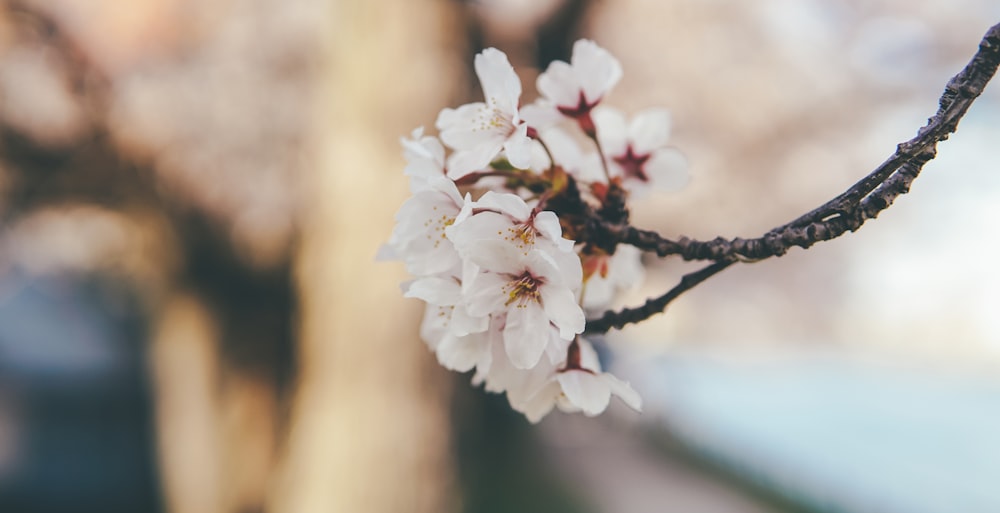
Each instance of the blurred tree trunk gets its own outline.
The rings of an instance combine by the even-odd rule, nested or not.
[[[405,279],[399,264],[375,263],[375,252],[391,231],[393,213],[407,193],[398,138],[422,120],[434,120],[433,106],[442,105],[452,89],[445,65],[449,16],[444,2],[405,0],[375,2],[345,0],[329,4],[321,109],[317,110],[314,171],[303,178],[306,206],[296,274],[301,299],[300,376],[281,481],[271,510],[290,513],[323,511],[386,512],[443,512],[457,509],[453,486],[446,372],[439,368],[417,337],[417,306],[399,300],[398,283]]]

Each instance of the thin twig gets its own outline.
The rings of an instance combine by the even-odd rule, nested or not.
[[[653,315],[663,312],[668,304],[683,293],[733,264],[736,260],[723,260],[709,265],[695,272],[683,276],[678,284],[661,296],[648,299],[641,307],[629,308],[618,311],[607,311],[600,318],[587,321],[585,334],[605,333],[611,329],[619,329],[627,324],[638,322],[647,319]]]

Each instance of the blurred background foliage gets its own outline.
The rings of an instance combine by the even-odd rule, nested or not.
[[[504,404],[437,366],[416,336],[417,304],[399,298],[400,266],[372,261],[407,193],[397,138],[419,125],[431,126],[439,109],[479,98],[470,58],[486,45],[507,51],[531,101],[535,76],[553,59],[566,59],[574,39],[591,36],[621,59],[626,75],[608,101],[629,111],[660,105],[673,111],[675,144],[689,156],[693,181],[687,189],[636,205],[635,224],[675,236],[756,235],[828,199],[863,175],[924,123],[947,79],[972,55],[981,35],[1000,15],[994,1],[859,1],[427,0],[0,0],[0,511],[202,512],[791,511],[801,507],[729,480],[677,452],[655,453],[641,440],[672,400],[657,393],[663,384],[640,365],[666,350],[769,354],[807,349],[908,361],[965,373],[994,373],[1000,363],[1000,281],[993,264],[999,181],[994,157],[1000,101],[992,86],[942,152],[955,156],[931,162],[909,197],[856,235],[773,261],[732,270],[681,299],[668,314],[610,337],[649,403],[646,420],[616,412],[597,420],[554,415],[534,429]],[[651,277],[626,303],[660,292],[688,267],[651,261]]]

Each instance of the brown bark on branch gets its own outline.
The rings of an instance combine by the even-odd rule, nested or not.
[[[878,167],[841,194],[813,210],[756,238],[718,238],[703,241],[682,237],[676,240],[664,238],[655,232],[636,228],[626,223],[616,224],[600,221],[600,230],[615,243],[629,244],[662,257],[676,255],[685,260],[708,260],[716,262],[699,271],[684,276],[679,284],[661,296],[649,299],[640,307],[605,312],[601,317],[587,322],[586,333],[600,333],[648,318],[663,311],[668,304],[680,294],[738,261],[751,262],[784,255],[791,247],[808,248],[820,241],[831,240],[849,231],[853,231],[891,205],[896,198],[906,192],[925,164],[936,156],[936,145],[949,137],[969,108],[995,74],[1000,63],[1000,23],[987,31],[971,61],[949,81],[940,99],[938,110],[918,132],[915,137],[898,145],[896,151]]]

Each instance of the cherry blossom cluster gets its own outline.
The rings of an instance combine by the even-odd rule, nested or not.
[[[618,294],[643,278],[640,252],[630,245],[601,243],[589,228],[595,219],[627,216],[625,200],[654,188],[675,189],[688,180],[682,156],[668,145],[669,114],[656,108],[631,117],[601,103],[623,75],[616,58],[590,40],[575,43],[570,63],[555,61],[537,78],[538,100],[521,107],[522,83],[504,53],[491,47],[476,55],[474,65],[485,100],[442,110],[436,121],[439,137],[425,135],[421,127],[402,140],[412,196],[400,208],[391,238],[381,251],[380,257],[402,261],[414,279],[403,285],[404,295],[427,303],[420,334],[443,366],[459,372],[475,371],[473,381],[492,392],[506,393],[512,407],[535,423],[554,408],[593,416],[605,411],[613,395],[638,411],[642,400],[629,384],[602,370],[592,343],[583,337],[587,314],[606,310]]]

